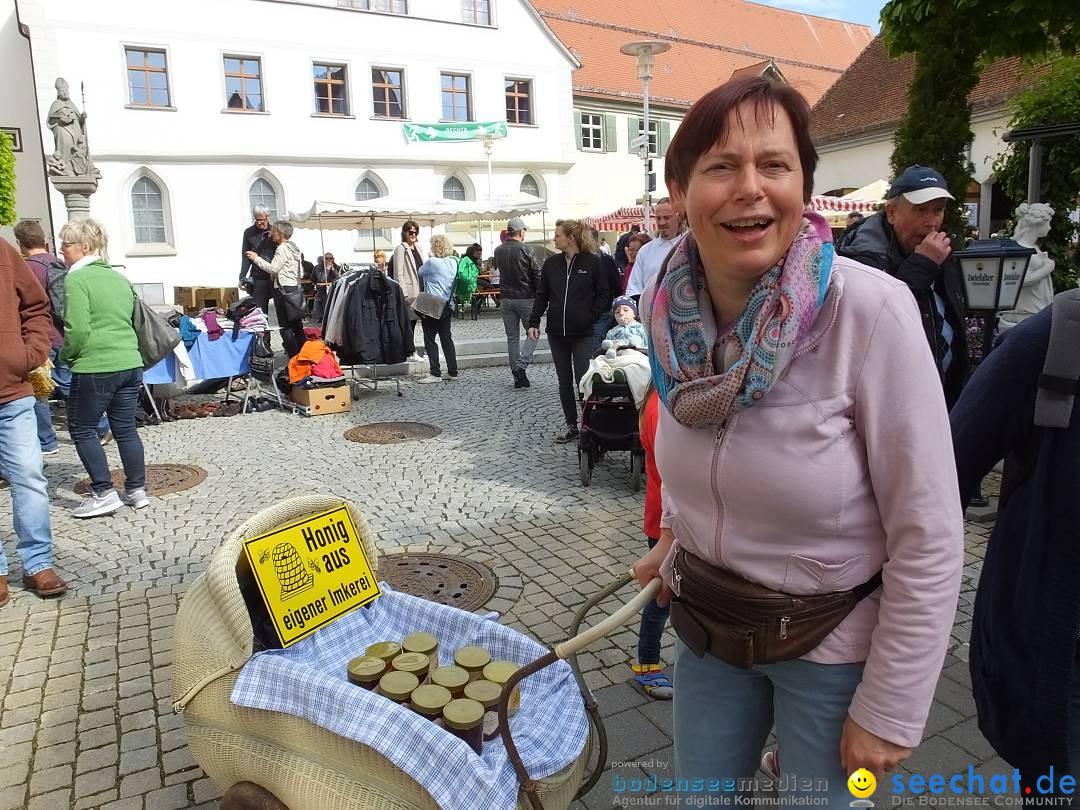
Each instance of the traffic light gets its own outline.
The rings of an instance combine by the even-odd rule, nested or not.
[[[653,162],[651,158],[646,160],[647,184],[648,191],[652,192],[656,191],[656,175],[653,169]]]

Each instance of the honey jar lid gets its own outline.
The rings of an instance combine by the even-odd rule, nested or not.
[[[422,653],[429,656],[434,653],[438,646],[438,639],[435,635],[425,632],[416,632],[409,635],[402,641],[402,650],[408,652]]]
[[[427,714],[437,714],[453,699],[450,691],[441,686],[429,684],[417,688],[411,695],[410,702],[416,709]]]
[[[379,689],[386,697],[396,701],[406,701],[414,691],[419,687],[419,679],[411,673],[399,671],[392,671],[383,676],[379,682]]]
[[[426,670],[429,666],[429,657],[425,654],[413,652],[408,652],[397,655],[392,661],[392,665],[395,670],[416,673]]]
[[[385,662],[380,658],[369,656],[359,656],[351,660],[348,665],[348,678],[365,682],[372,682],[377,681],[385,671]]]
[[[455,654],[454,661],[456,665],[470,671],[474,671],[479,670],[491,662],[491,657],[489,652],[483,648],[478,646],[468,646],[460,648]]]
[[[446,704],[443,709],[443,716],[446,726],[458,730],[468,730],[478,726],[483,722],[484,709],[483,705],[474,700],[468,699],[455,699]]]
[[[502,690],[498,684],[488,680],[476,680],[466,686],[464,690],[465,697],[476,701],[482,704],[486,710],[491,710],[496,707]]]
[[[389,660],[402,652],[399,643],[386,641],[388,642],[379,642],[371,645],[365,650],[365,655],[379,658],[385,661]]]
[[[512,661],[502,660],[498,661],[494,661],[485,666],[483,670],[483,677],[487,680],[492,681],[500,685],[505,684],[509,679],[520,667]]]
[[[444,666],[436,669],[432,672],[430,678],[433,683],[440,685],[450,690],[460,689],[469,682],[469,675],[467,671],[457,666]]]

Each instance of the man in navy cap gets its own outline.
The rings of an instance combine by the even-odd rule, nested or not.
[[[912,291],[922,316],[925,335],[938,366],[949,408],[959,397],[969,366],[964,318],[965,304],[961,271],[949,236],[941,230],[947,201],[954,199],[940,173],[929,167],[916,165],[908,168],[896,178],[888,192],[885,209],[850,227],[841,238],[837,248],[839,254],[884,271],[906,283]]]

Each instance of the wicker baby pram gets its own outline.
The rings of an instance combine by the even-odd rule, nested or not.
[[[239,672],[253,653],[253,628],[235,573],[245,540],[292,521],[344,505],[349,509],[373,567],[377,569],[378,549],[364,515],[342,498],[317,495],[291,499],[258,513],[237,529],[214,554],[206,572],[196,579],[182,601],[176,621],[173,690],[176,711],[182,713],[193,758],[223,791],[240,782],[252,782],[268,790],[292,810],[438,810],[438,806],[419,784],[375,750],[295,716],[237,706],[229,700]],[[534,782],[524,772],[512,741],[504,737],[510,755],[522,784],[516,808],[564,808],[595,784],[606,762],[606,736],[594,701],[576,666],[575,653],[623,621],[653,595],[648,588],[616,614],[519,672],[520,678],[558,659],[570,659],[592,723],[592,732],[580,756],[560,772]],[[589,609],[630,579],[626,574],[578,611],[577,625]],[[595,753],[597,761],[592,769],[587,765]]]

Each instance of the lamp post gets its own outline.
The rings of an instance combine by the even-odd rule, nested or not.
[[[968,312],[983,316],[983,361],[990,350],[999,312],[1015,309],[1030,259],[1037,252],[1032,248],[1027,248],[1010,239],[989,239],[975,241],[965,249],[954,254],[960,263]]]
[[[651,231],[651,214],[648,161],[649,157],[649,83],[651,79],[656,55],[670,50],[670,44],[654,40],[645,40],[625,44],[620,48],[620,52],[627,55],[636,56],[638,76],[643,82],[643,127],[642,136],[637,140],[639,144],[639,155],[643,160],[644,191],[643,204],[646,232]],[[630,146],[634,146],[633,139]]]

